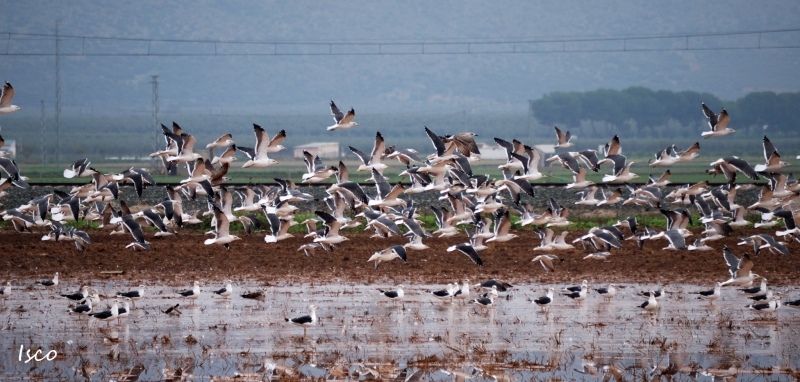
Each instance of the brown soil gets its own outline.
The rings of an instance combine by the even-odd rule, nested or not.
[[[648,241],[642,251],[637,248],[635,241],[625,241],[623,249],[612,251],[611,261],[583,260],[586,253],[580,249],[553,252],[564,260],[552,274],[530,260],[538,253],[531,248],[540,241],[531,230],[514,230],[520,237],[505,243],[491,244],[489,249],[479,253],[485,265],[480,268],[459,252],[445,252],[448,246],[466,241],[465,235],[444,239],[428,239],[424,242],[432,248],[424,251],[409,251],[407,265],[398,260],[382,264],[376,271],[367,260],[373,252],[404,242],[401,238],[369,239],[369,233],[344,233],[350,239],[333,252],[317,251],[315,257],[307,257],[297,250],[302,244],[310,241],[295,233],[295,238],[268,245],[263,240],[263,234],[244,235],[243,240],[232,243],[230,252],[217,245],[203,246],[204,236],[199,232],[184,231],[175,237],[149,239],[154,251],[146,252],[124,249],[131,240],[130,235],[113,235],[96,231],[91,233],[94,243],[82,254],[69,242],[41,242],[39,234],[17,234],[7,229],[0,231],[0,280],[14,280],[22,284],[24,280],[50,278],[57,270],[62,280],[98,279],[175,281],[184,284],[186,277],[211,280],[250,280],[268,283],[322,282],[393,283],[409,282],[440,283],[468,278],[474,282],[491,278],[524,283],[573,283],[585,279],[596,283],[617,282],[656,284],[683,283],[710,284],[728,279],[729,273],[720,250],[725,244],[739,256],[746,251],[752,254],[752,246],[736,246],[737,240],[733,237],[713,242],[714,251],[697,252],[660,250],[667,245],[666,240]],[[796,283],[800,270],[800,260],[797,255],[783,256],[764,251],[754,259],[754,272],[766,277],[772,285],[786,285]],[[755,234],[761,230],[745,229],[735,231],[735,237]],[[123,270],[124,275],[104,275],[100,271]],[[789,248],[796,254],[797,243],[792,243]],[[572,232],[567,240],[575,238],[580,232]]]

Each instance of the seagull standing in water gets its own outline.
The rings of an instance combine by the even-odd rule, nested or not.
[[[431,294],[435,297],[439,299],[450,299],[455,296],[454,295],[456,286],[455,288],[454,284],[450,283],[445,289],[431,292]]]
[[[226,298],[231,296],[233,292],[232,285],[232,281],[230,280],[226,280],[226,285],[225,287],[218,290],[213,291],[213,293],[222,297],[226,297]]]
[[[471,302],[480,306],[487,308],[493,306],[495,296],[497,296],[497,287],[493,285],[492,289],[492,293],[484,294],[484,296],[476,299],[471,300]]]
[[[699,295],[698,299],[703,299],[708,301],[713,304],[713,301],[719,299],[721,296],[721,283],[717,282],[714,289],[705,291],[692,292]]]
[[[192,300],[192,304],[194,304],[194,300],[195,300],[200,297],[200,291],[199,282],[194,280],[193,289],[187,290],[182,292],[178,292],[179,295],[185,298],[191,299]]]
[[[56,287],[58,284],[58,272],[56,272],[52,280],[48,280],[40,281],[39,284],[44,286],[49,289]]]
[[[647,311],[653,311],[657,309],[658,309],[658,305],[657,300],[655,296],[655,292],[654,291],[650,291],[648,301],[646,301],[640,305],[640,309],[641,307]]]
[[[576,292],[566,293],[563,295],[570,298],[574,301],[581,301],[585,300],[588,291],[588,287],[584,285],[582,285],[580,290]]]
[[[387,298],[392,301],[402,300],[404,298],[404,294],[403,285],[399,285],[396,291],[384,290],[380,290],[379,288],[379,293],[383,296]]]
[[[94,313],[88,314],[96,319],[107,322],[107,324],[114,319],[118,318],[119,312],[119,308],[118,301],[115,299],[110,310]]]
[[[469,281],[470,280],[466,279],[463,282],[463,286],[459,289],[455,291],[454,296],[454,297],[465,301],[469,298],[470,294],[470,288]],[[455,285],[457,288],[457,282]]]
[[[3,301],[3,304],[10,297],[12,289],[11,282],[7,282],[5,287],[1,288],[0,289],[0,301]]]
[[[145,287],[144,285],[140,285],[138,290],[131,291],[122,293],[124,292],[117,293],[118,298],[119,297],[126,297],[131,299],[134,307],[135,307],[135,302],[141,299],[144,295],[145,291]]]
[[[767,286],[767,279],[762,277],[760,286],[756,287],[747,288],[739,289],[743,294],[755,297],[756,296],[761,296],[766,295],[767,291],[768,291]]]
[[[548,288],[548,290],[546,294],[546,296],[540,297],[532,301],[534,303],[542,308],[542,310],[553,301],[554,297],[553,291],[556,289],[552,288]]]
[[[293,324],[298,326],[302,326],[304,330],[304,337],[306,336],[306,332],[308,327],[317,325],[318,319],[316,315],[317,306],[313,305],[309,305],[309,315],[299,317],[295,318],[284,318],[285,322]]]
[[[609,301],[615,296],[617,292],[616,285],[614,284],[608,284],[610,285],[606,288],[600,288],[594,289],[597,293],[601,295],[605,300],[605,301]]]

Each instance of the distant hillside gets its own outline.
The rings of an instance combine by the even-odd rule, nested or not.
[[[734,101],[723,101],[710,93],[657,91],[641,87],[632,87],[620,91],[604,89],[587,92],[554,92],[532,102],[531,107],[537,120],[545,125],[560,125],[578,135],[594,138],[601,138],[613,133],[635,138],[655,137],[662,138],[695,134],[699,130],[707,128],[706,119],[701,110],[701,102],[705,102],[715,113],[720,113],[724,106],[731,117],[730,127],[746,135],[756,135],[764,133],[774,136],[797,137],[800,124],[800,93],[787,93],[761,92],[751,93]]]

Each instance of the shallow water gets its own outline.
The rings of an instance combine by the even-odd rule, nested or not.
[[[658,312],[650,314],[637,307],[645,300],[634,294],[656,286],[622,285],[613,301],[607,302],[593,292],[580,304],[558,295],[546,312],[528,301],[543,295],[549,285],[517,285],[488,308],[438,300],[426,293],[443,286],[406,285],[404,301],[391,303],[377,294],[376,287],[393,288],[389,285],[313,284],[262,287],[253,283],[234,285],[235,295],[228,300],[209,293],[221,285],[203,285],[201,296],[195,304],[180,300],[174,292],[185,287],[149,287],[147,294],[120,324],[98,322],[66,313],[68,303],[53,291],[17,289],[0,311],[0,380],[60,379],[76,380],[87,374],[93,380],[123,379],[122,373],[140,374],[139,380],[164,380],[179,368],[184,378],[221,379],[242,375],[257,381],[274,377],[323,377],[333,379],[393,378],[405,375],[434,380],[453,380],[455,370],[474,380],[581,379],[599,374],[623,380],[674,373],[684,376],[733,375],[745,380],[764,378],[791,379],[791,373],[800,368],[800,310],[783,308],[767,319],[744,308],[748,300],[729,287],[713,305],[685,292],[709,289],[690,285],[672,285]],[[302,328],[285,324],[283,318],[305,315],[309,304],[318,305],[319,326],[309,328],[304,338]],[[58,351],[56,360],[24,363],[18,360],[19,347]],[[135,289],[135,284],[108,283],[92,286],[104,294]],[[243,299],[237,293],[265,288],[268,296],[262,301]],[[179,303],[181,315],[166,315],[160,311]],[[795,300],[800,291],[783,288],[784,296]],[[59,293],[72,292],[78,285],[59,286]],[[110,302],[104,299],[99,308],[105,309]]]

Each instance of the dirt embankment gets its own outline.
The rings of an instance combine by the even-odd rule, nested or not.
[[[71,242],[41,242],[39,234],[17,234],[6,228],[0,232],[0,280],[14,280],[19,284],[35,279],[49,278],[58,271],[62,280],[93,280],[105,278],[135,281],[154,281],[184,283],[187,278],[223,280],[251,280],[276,283],[316,282],[397,283],[406,282],[443,283],[468,278],[474,281],[494,278],[523,283],[557,283],[578,282],[584,278],[594,283],[625,282],[654,284],[683,283],[710,284],[728,279],[728,268],[722,256],[722,249],[725,244],[739,256],[746,251],[753,255],[753,246],[737,246],[738,237],[764,232],[752,229],[737,230],[732,237],[710,243],[715,251],[663,251],[667,240],[647,241],[644,249],[639,250],[635,241],[625,241],[621,250],[613,250],[610,261],[584,260],[586,253],[579,246],[573,250],[552,252],[565,260],[556,265],[556,272],[548,272],[530,259],[543,252],[531,250],[540,241],[531,230],[514,230],[520,237],[509,242],[490,244],[490,248],[480,253],[485,266],[479,267],[458,251],[446,252],[446,247],[465,241],[466,235],[443,239],[426,239],[425,244],[431,247],[423,251],[409,251],[407,265],[398,259],[381,265],[376,271],[367,260],[371,254],[392,245],[405,243],[401,238],[371,239],[369,233],[344,233],[350,239],[333,252],[317,251],[314,257],[307,257],[297,250],[302,244],[311,241],[300,236],[268,245],[263,240],[264,234],[243,235],[243,240],[232,243],[229,251],[217,245],[203,246],[204,236],[198,232],[184,231],[177,236],[150,240],[153,251],[138,253],[124,247],[132,241],[130,235],[113,235],[96,231],[90,233],[94,242],[85,252],[79,253]],[[787,285],[796,283],[800,270],[798,243],[789,243],[792,255],[777,255],[765,250],[753,258],[755,264],[753,271],[769,279],[770,284]],[[100,274],[112,270],[123,270],[123,275]],[[567,237],[570,241],[583,232],[574,231]]]

